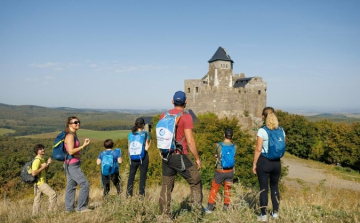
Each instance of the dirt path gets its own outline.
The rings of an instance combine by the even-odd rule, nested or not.
[[[299,179],[314,186],[318,185],[323,182],[325,186],[330,187],[349,189],[351,190],[360,191],[360,183],[354,182],[356,181],[345,180],[331,174],[321,169],[311,166],[300,160],[287,157],[283,157],[282,160],[284,165],[289,167],[289,171],[287,176],[285,178],[285,184],[291,186],[300,186],[298,179]]]

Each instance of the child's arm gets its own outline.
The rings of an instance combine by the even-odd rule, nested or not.
[[[98,158],[96,162],[97,162],[97,165],[100,165],[101,163],[101,159]]]
[[[119,164],[121,164],[123,160],[122,161],[122,157],[119,157],[117,160]]]

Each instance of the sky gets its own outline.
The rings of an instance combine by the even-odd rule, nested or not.
[[[225,0],[221,1],[207,0],[181,0],[87,1],[1,0],[0,5],[0,103],[15,105],[35,105],[47,107],[62,107],[108,109],[165,109],[173,107],[171,103],[174,92],[184,89],[184,79],[200,79],[208,72],[208,61],[220,46],[226,49],[234,62],[233,73],[245,73],[246,77],[260,76],[267,84],[267,105],[287,111],[294,110],[306,110],[336,112],[360,112],[360,12],[360,1],[356,0],[250,0]]]

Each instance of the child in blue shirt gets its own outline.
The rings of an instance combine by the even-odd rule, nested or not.
[[[120,184],[119,170],[119,166],[122,162],[121,151],[118,147],[114,150],[112,149],[114,145],[114,144],[113,140],[109,139],[108,139],[104,141],[104,144],[105,150],[100,153],[97,160],[97,165],[101,165],[104,156],[107,155],[111,154],[113,157],[114,168],[113,173],[107,176],[105,176],[102,171],[101,177],[104,190],[103,195],[104,197],[109,193],[110,189],[110,180],[112,181],[115,186],[117,190],[117,194],[119,195],[121,191]]]

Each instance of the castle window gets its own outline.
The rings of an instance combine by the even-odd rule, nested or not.
[[[238,90],[239,93],[241,93],[241,90]]]
[[[261,94],[261,90],[258,90],[258,94],[260,95]]]
[[[188,92],[186,93],[190,93],[190,88],[188,88]]]
[[[196,87],[196,92],[198,92],[198,87]]]

